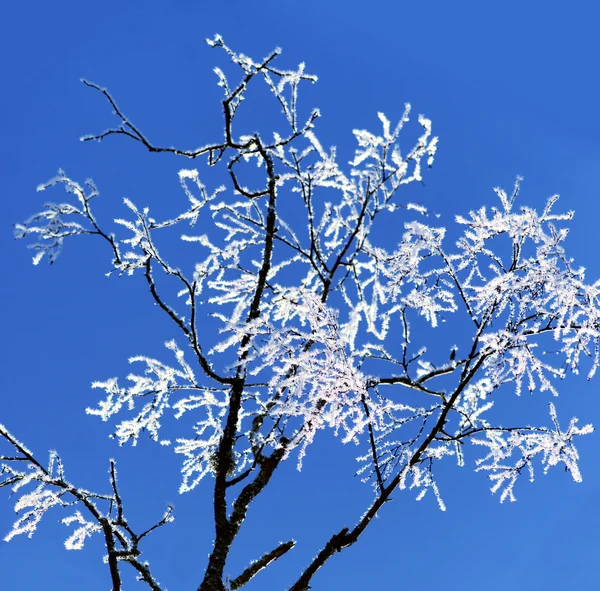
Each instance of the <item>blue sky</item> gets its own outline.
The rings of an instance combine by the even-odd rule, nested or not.
[[[597,67],[600,44],[596,28],[600,12],[593,2],[429,2],[279,1],[211,3],[201,2],[12,2],[3,7],[0,41],[3,69],[0,163],[4,182],[0,234],[4,278],[0,285],[3,331],[0,420],[41,457],[50,448],[61,452],[69,479],[89,489],[105,490],[109,456],[117,458],[130,510],[141,527],[160,515],[166,502],[174,502],[180,518],[147,549],[159,579],[169,590],[197,588],[212,538],[209,481],[190,495],[177,496],[179,463],[169,451],[143,441],[137,449],[118,448],[107,437],[108,427],[83,412],[99,398],[89,387],[91,381],[128,373],[127,357],[137,354],[162,355],[162,342],[174,335],[167,321],[152,307],[142,281],[104,277],[110,263],[101,245],[84,239],[68,244],[54,267],[30,265],[30,252],[12,239],[12,225],[37,211],[45,199],[62,200],[62,193],[38,195],[34,188],[63,168],[75,179],[94,178],[101,191],[98,216],[107,220],[122,214],[123,196],[159,211],[181,196],[176,172],[190,162],[150,154],[120,137],[102,144],[80,143],[79,136],[104,130],[112,121],[106,103],[78,82],[83,77],[109,88],[125,112],[157,143],[196,147],[219,131],[219,92],[212,69],[218,57],[202,41],[218,31],[234,48],[259,58],[278,45],[283,49],[282,63],[292,66],[303,60],[320,81],[303,93],[303,108],[318,106],[323,114],[316,131],[324,145],[335,144],[346,161],[354,151],[352,128],[378,128],[377,110],[398,118],[406,101],[431,118],[440,145],[434,168],[409,196],[441,214],[440,222],[451,225],[454,215],[493,201],[493,186],[511,187],[517,174],[524,175],[521,202],[540,207],[551,194],[560,193],[559,209],[577,211],[567,243],[568,253],[588,269],[589,281],[600,276],[598,259],[600,96]],[[441,514],[432,496],[416,503],[412,492],[398,492],[358,544],[335,557],[314,580],[314,590],[428,587],[506,589],[591,589],[597,587],[600,475],[597,434],[579,441],[583,484],[576,484],[561,470],[517,486],[518,503],[500,505],[484,476],[458,467],[444,471],[440,484],[449,511]],[[254,507],[232,557],[232,575],[280,541],[295,538],[298,546],[247,589],[285,589],[331,533],[355,522],[370,501],[370,490],[353,477],[355,452],[323,436],[298,475],[292,461]],[[3,588],[25,590],[51,585],[64,590],[109,588],[98,540],[82,553],[68,553],[61,547],[66,531],[58,513],[48,515],[34,538],[0,544]],[[599,381],[586,383],[584,374],[560,383],[559,416],[600,424]],[[12,500],[1,497],[0,531],[7,532],[12,522]]]

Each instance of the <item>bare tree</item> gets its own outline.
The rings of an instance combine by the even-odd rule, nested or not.
[[[361,474],[373,487],[373,500],[363,513],[326,540],[297,579],[281,583],[292,591],[307,591],[316,572],[336,553],[355,543],[396,489],[416,489],[419,499],[431,490],[442,510],[444,503],[434,476],[437,463],[448,459],[462,466],[470,456],[477,471],[486,471],[501,500],[512,499],[519,474],[562,464],[580,482],[574,436],[591,432],[591,426],[577,427],[577,419],[560,428],[553,403],[547,425],[499,424],[492,409],[498,389],[506,385],[557,394],[556,381],[579,368],[582,354],[591,358],[590,378],[598,366],[599,283],[585,284],[584,273],[564,254],[565,223],[572,215],[553,214],[554,196],[541,213],[516,205],[520,179],[510,195],[497,188],[498,204],[455,219],[463,234],[450,250],[444,243],[445,229],[425,222],[433,218],[423,205],[397,202],[402,185],[421,181],[423,165],[432,165],[437,143],[428,118],[417,117],[423,131],[412,148],[400,150],[399,136],[411,113],[409,104],[395,126],[380,112],[381,133],[354,130],[358,146],[347,172],[337,163],[335,149],[325,150],[314,133],[318,110],[300,120],[297,107],[299,86],[317,80],[300,66],[294,71],[277,67],[278,49],[259,62],[231,50],[218,35],[207,44],[226,53],[240,77],[235,81],[215,67],[222,92],[223,138],[193,150],[157,146],[129,120],[106,90],[86,80],[83,84],[104,96],[117,118],[116,126],[84,140],[96,141],[123,135],[153,152],[166,152],[224,168],[231,190],[205,188],[196,169],[178,173],[190,206],[180,214],[160,222],[127,199],[128,218],[114,220],[125,236],[119,237],[99,224],[91,208],[98,191],[90,180],[81,185],[61,172],[39,190],[61,185],[74,197],[70,203],[51,204],[16,228],[16,238],[34,237],[35,264],[45,257],[54,263],[67,237],[95,235],[107,245],[115,275],[143,274],[152,299],[172,322],[174,338],[166,345],[174,359],[171,364],[141,355],[130,360],[144,370],[128,377],[126,386],[114,378],[92,384],[105,396],[89,413],[109,422],[119,415],[114,434],[121,446],[145,436],[170,447],[183,458],[181,493],[191,492],[207,476],[214,487],[214,544],[198,591],[238,589],[293,548],[295,541],[281,543],[230,581],[225,575],[228,556],[249,510],[285,460],[301,462],[319,430],[332,429],[341,440],[363,446]],[[121,569],[127,563],[152,591],[163,589],[141,556],[143,539],[174,519],[171,506],[148,530],[137,532],[129,525],[112,460],[108,493],[97,494],[67,482],[59,456],[52,452],[48,466],[3,426],[2,485],[16,492],[18,519],[5,539],[32,533],[47,510],[57,505],[70,508],[64,523],[74,528],[65,546],[80,549],[91,534],[104,536],[113,591],[122,590]],[[272,135],[239,133],[237,126],[245,97],[260,80],[267,85],[284,116]],[[197,245],[198,261],[190,273],[164,258],[159,243],[162,230],[185,224],[192,228],[180,237]],[[464,337],[458,346],[424,348],[420,343],[435,340],[439,323],[456,317]],[[385,249],[374,224],[385,216],[398,216],[405,225],[395,250]],[[173,409],[175,416],[194,415],[193,432],[165,438],[161,424]],[[204,330],[208,316],[220,324],[218,332]],[[177,290],[164,287],[163,276],[178,284]],[[551,348],[552,363],[543,354]]]

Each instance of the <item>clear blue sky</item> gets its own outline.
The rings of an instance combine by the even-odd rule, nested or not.
[[[162,354],[162,342],[174,333],[150,302],[142,282],[105,278],[109,260],[100,244],[82,239],[68,245],[55,266],[32,267],[25,245],[13,242],[11,226],[39,209],[43,199],[62,200],[62,193],[37,195],[34,188],[63,168],[75,179],[94,178],[102,192],[99,215],[105,219],[120,215],[122,196],[158,209],[181,197],[175,172],[189,162],[145,153],[140,146],[115,138],[100,145],[78,142],[80,135],[101,131],[112,123],[107,105],[78,82],[82,76],[109,88],[127,114],[157,143],[196,147],[219,127],[219,97],[212,68],[217,57],[202,41],[218,31],[233,47],[259,58],[278,45],[284,49],[283,63],[292,66],[302,60],[321,80],[304,94],[303,105],[320,107],[319,135],[325,145],[336,144],[344,157],[353,151],[351,128],[377,127],[377,110],[399,118],[405,101],[431,118],[440,143],[436,164],[415,196],[450,224],[454,215],[493,201],[492,186],[511,187],[517,174],[524,175],[521,202],[539,206],[554,192],[562,196],[559,208],[577,211],[566,247],[592,280],[600,276],[597,252],[600,211],[600,85],[598,78],[600,9],[593,2],[369,1],[243,1],[45,2],[5,2],[1,21],[0,166],[3,184],[0,242],[3,264],[0,292],[3,328],[0,420],[42,457],[50,447],[62,453],[69,479],[91,489],[105,490],[109,457],[117,457],[133,520],[142,527],[161,514],[166,502],[175,502],[180,520],[161,533],[148,551],[158,578],[172,591],[196,588],[204,568],[211,538],[210,481],[190,495],[177,496],[179,465],[168,450],[142,442],[137,450],[119,449],[107,439],[108,427],[83,412],[99,395],[88,388],[91,381],[128,373],[126,358],[136,354]],[[313,590],[411,589],[422,586],[449,589],[597,589],[599,577],[598,544],[600,481],[597,434],[580,440],[582,485],[560,470],[517,487],[518,503],[500,505],[485,477],[457,467],[444,473],[440,485],[449,511],[441,513],[430,495],[417,504],[411,492],[398,492],[358,544],[335,557],[314,580]],[[249,586],[248,590],[285,589],[331,533],[355,522],[370,500],[370,490],[353,477],[354,451],[322,438],[298,475],[292,461],[253,509],[232,558],[232,576],[243,568],[242,559],[258,557],[281,540],[296,538],[298,547]],[[33,538],[0,544],[3,589],[106,590],[110,585],[98,540],[82,553],[68,553],[61,547],[66,533],[58,512],[48,515]],[[599,380],[588,384],[583,377],[562,382],[557,408],[564,421],[574,415],[600,426]],[[12,522],[12,501],[1,496],[0,529],[4,536]]]

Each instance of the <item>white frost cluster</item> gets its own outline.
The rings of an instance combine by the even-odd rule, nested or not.
[[[78,526],[64,543],[66,550],[78,550],[82,549],[87,538],[102,529],[98,524],[86,520],[83,516],[80,511],[76,511],[74,514],[61,520],[63,524],[68,525],[76,524]]]
[[[33,262],[36,266],[46,256],[50,264],[54,263],[61,251],[65,238],[76,235],[91,234],[97,229],[89,205],[90,200],[98,195],[97,189],[91,180],[86,180],[85,184],[88,189],[87,194],[81,185],[67,177],[60,169],[58,175],[46,183],[37,186],[37,191],[43,191],[51,187],[62,184],[68,193],[75,195],[77,199],[77,205],[67,203],[57,204],[49,202],[45,204],[44,210],[32,216],[22,224],[15,224],[15,239],[21,239],[30,236],[34,236],[40,240],[27,246],[36,251]],[[80,223],[84,221],[88,223]]]
[[[513,490],[516,481],[522,470],[527,470],[532,482],[534,478],[534,468],[532,460],[539,455],[545,473],[552,467],[562,463],[576,482],[581,482],[582,478],[578,466],[579,455],[573,443],[573,436],[589,434],[594,430],[590,424],[580,428],[576,426],[578,420],[573,417],[566,432],[560,430],[554,405],[549,403],[550,415],[554,425],[554,429],[513,430],[509,431],[487,430],[485,439],[474,437],[471,443],[488,448],[488,454],[477,461],[478,470],[489,471],[493,483],[492,492],[501,491],[500,500],[516,500]]]
[[[15,513],[23,512],[21,516],[15,523],[11,531],[5,536],[4,540],[8,542],[14,537],[21,534],[26,534],[31,538],[43,516],[51,508],[60,504],[60,496],[55,492],[48,489],[43,485],[39,485],[34,489],[27,493],[23,493],[15,505]],[[16,492],[22,485],[28,484],[28,479],[24,479],[12,489]]]
[[[169,366],[155,359],[142,356],[136,356],[129,359],[130,363],[140,362],[146,364],[144,375],[130,374],[126,377],[133,385],[125,388],[119,386],[117,377],[101,382],[94,382],[91,387],[105,390],[107,394],[106,398],[100,402],[98,408],[86,408],[87,414],[100,416],[105,422],[124,408],[134,410],[137,398],[149,399],[132,419],[123,421],[118,425],[115,435],[120,444],[131,441],[135,446],[142,432],[147,432],[154,441],[159,441],[159,431],[163,414],[171,405],[170,398],[173,392],[198,388],[193,370],[185,360],[183,351],[177,347],[174,339],[164,345],[175,354],[178,367]]]

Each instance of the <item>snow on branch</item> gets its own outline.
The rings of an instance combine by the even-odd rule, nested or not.
[[[0,444],[11,452],[0,456],[0,488],[9,487],[17,498],[14,509],[18,516],[10,532],[3,538],[6,542],[23,533],[31,538],[45,514],[54,507],[75,508],[71,514],[61,520],[65,526],[76,526],[64,543],[66,550],[81,550],[89,536],[98,533],[103,535],[107,551],[106,561],[109,565],[114,591],[121,591],[120,562],[127,562],[139,572],[144,573],[144,579],[153,591],[160,591],[161,587],[151,573],[149,565],[139,561],[141,540],[151,532],[173,520],[170,507],[161,520],[139,535],[130,526],[124,512],[123,501],[118,489],[115,462],[111,459],[110,468],[111,494],[100,494],[78,487],[66,480],[62,463],[56,452],[51,452],[48,467],[44,467],[31,451],[4,427],[0,424]]]
[[[32,216],[21,224],[15,224],[15,239],[21,239],[31,236],[39,237],[39,242],[31,243],[29,247],[37,252],[33,259],[34,266],[38,264],[46,255],[51,265],[55,262],[62,249],[65,238],[76,235],[91,234],[99,235],[110,244],[116,261],[120,259],[118,247],[113,236],[105,234],[99,227],[92,213],[89,202],[98,195],[98,191],[92,180],[87,179],[84,184],[88,189],[87,193],[81,185],[68,177],[60,169],[58,175],[47,182],[38,186],[37,191],[43,191],[56,185],[62,184],[67,192],[76,196],[77,205],[67,203],[57,204],[49,202],[45,204],[44,210]]]
[[[560,429],[554,404],[550,403],[549,408],[554,428],[522,429],[506,431],[489,429],[485,431],[485,440],[475,437],[471,439],[472,443],[487,448],[488,454],[477,461],[477,471],[488,471],[490,479],[493,483],[492,492],[501,491],[500,500],[516,501],[513,489],[521,472],[526,469],[532,482],[534,478],[533,460],[539,457],[545,474],[552,467],[562,463],[566,471],[570,472],[574,481],[581,482],[582,478],[578,465],[579,456],[573,441],[574,436],[590,434],[593,430],[593,426],[576,427],[578,419],[572,418],[566,431]]]
[[[143,274],[153,302],[186,340],[182,349],[171,339],[165,344],[176,359],[170,363],[141,355],[129,359],[144,370],[128,374],[126,387],[116,377],[92,385],[106,396],[87,413],[118,422],[113,433],[120,444],[137,442],[145,434],[183,457],[181,492],[191,491],[207,476],[214,477],[215,545],[200,591],[223,589],[225,558],[251,503],[264,489],[280,463],[295,455],[299,467],[318,434],[326,430],[361,448],[359,473],[374,484],[375,500],[353,529],[345,528],[331,538],[291,589],[305,591],[313,574],[334,553],[355,542],[395,489],[413,489],[420,500],[431,490],[441,510],[446,509],[434,471],[448,457],[464,467],[471,458],[469,440],[486,451],[484,458],[474,458],[475,470],[488,473],[500,498],[514,500],[513,488],[524,469],[533,480],[535,459],[546,470],[560,463],[580,482],[575,436],[591,433],[592,426],[560,428],[553,403],[550,407],[553,428],[500,424],[496,412],[505,389],[558,395],[562,378],[585,368],[590,379],[598,368],[600,335],[600,281],[587,282],[584,271],[566,253],[567,226],[573,212],[555,213],[556,195],[540,211],[520,203],[520,176],[510,194],[497,188],[493,206],[485,205],[442,226],[426,205],[401,201],[404,185],[421,182],[425,167],[432,167],[438,144],[429,119],[419,114],[413,131],[408,103],[396,124],[379,112],[377,130],[353,129],[356,150],[350,163],[339,163],[335,147],[325,147],[316,131],[319,110],[301,111],[298,94],[304,83],[317,81],[303,63],[294,69],[278,68],[279,48],[259,61],[235,51],[218,35],[206,41],[232,63],[214,69],[224,97],[217,111],[223,115],[223,133],[196,150],[157,146],[123,113],[107,90],[91,82],[83,82],[109,103],[117,125],[84,140],[99,140],[122,135],[155,153],[164,152],[192,159],[205,157],[208,167],[220,166],[226,184],[208,191],[197,169],[182,169],[178,177],[188,204],[170,217],[155,220],[148,207],[125,200],[128,215],[114,220],[122,238],[100,227],[90,208],[97,191],[91,180],[81,185],[61,173],[40,189],[62,184],[75,203],[51,204],[15,229],[16,238],[34,237],[35,265],[45,256],[54,263],[67,237],[98,234],[110,247],[117,274]],[[17,455],[3,457],[3,486],[33,486],[17,503],[22,514],[9,537],[34,531],[43,514],[71,494],[92,516],[78,511],[62,521],[75,529],[65,545],[79,549],[90,534],[102,531],[114,561],[128,560],[154,591],[158,588],[137,555],[139,539],[125,523],[113,469],[113,495],[96,497],[65,482],[57,459],[49,470],[35,462],[31,453],[0,430]],[[262,82],[274,100],[278,118],[269,131],[259,134],[238,116],[247,96]],[[194,257],[189,272],[162,256],[158,240],[179,225],[183,248]],[[258,561],[264,566],[294,546],[287,542]],[[261,570],[250,566],[234,581],[237,586]],[[112,505],[102,514],[93,498]],[[158,274],[177,285],[170,293]],[[388,236],[378,228],[394,228]]]
[[[144,375],[130,374],[126,378],[133,384],[128,388],[119,387],[117,378],[112,378],[103,382],[94,382],[91,387],[105,390],[108,396],[100,403],[98,408],[87,408],[86,412],[91,415],[97,415],[105,422],[124,408],[130,411],[134,410],[136,399],[145,399],[150,397],[150,401],[146,403],[135,417],[121,422],[118,427],[115,436],[121,444],[131,440],[135,446],[141,432],[147,431],[153,440],[158,441],[162,415],[171,406],[170,399],[172,393],[192,389],[199,389],[193,370],[185,360],[183,351],[177,347],[175,341],[171,340],[164,345],[175,354],[178,367],[172,367],[154,359],[143,356],[136,356],[129,359],[130,363],[140,362],[146,364]]]

